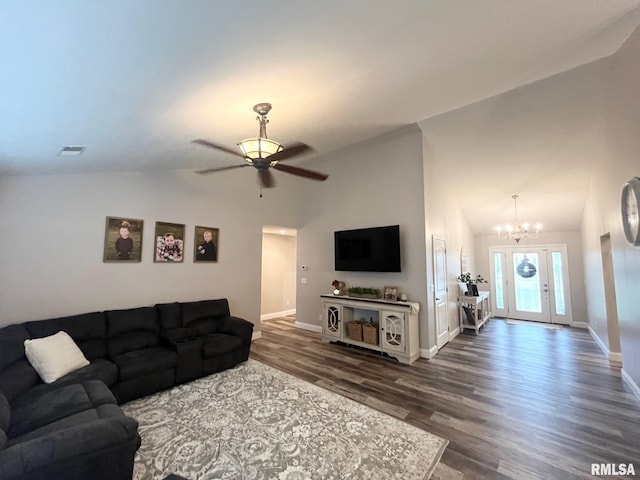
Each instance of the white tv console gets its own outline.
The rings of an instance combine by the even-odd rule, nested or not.
[[[419,357],[419,326],[418,322],[419,302],[398,302],[379,299],[365,299],[327,294],[321,296],[322,309],[323,313],[322,338],[324,342],[338,341],[382,352],[397,359],[402,363],[411,364]],[[373,324],[377,329],[377,344],[368,343],[354,339],[349,336],[349,322],[358,320]]]

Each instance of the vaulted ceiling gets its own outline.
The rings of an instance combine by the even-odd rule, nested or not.
[[[252,105],[265,101],[273,103],[269,135],[284,144],[299,139],[313,146],[318,157],[401,126],[428,119],[613,54],[640,23],[640,0],[378,0],[316,1],[258,0],[134,0],[59,0],[55,2],[27,0],[3,3],[0,12],[0,53],[3,65],[0,99],[0,175],[213,167],[233,163],[228,156],[189,143],[194,138],[207,138],[230,146],[258,132]],[[87,146],[85,153],[77,158],[57,155],[64,145]],[[499,192],[509,205],[511,192]]]

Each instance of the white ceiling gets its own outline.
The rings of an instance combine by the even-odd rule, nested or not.
[[[271,101],[269,135],[282,143],[299,140],[312,145],[320,156],[406,124],[418,122],[615,53],[639,23],[640,0],[330,0],[321,1],[253,0],[93,0],[19,1],[0,0],[0,55],[2,59],[0,98],[0,175],[213,167],[234,163],[229,156],[189,143],[193,138],[205,138],[231,146],[243,138],[257,135],[257,123],[251,108],[256,102]],[[87,145],[86,153],[76,158],[56,155],[64,145]],[[512,192],[506,183],[503,191],[491,193],[508,207]]]

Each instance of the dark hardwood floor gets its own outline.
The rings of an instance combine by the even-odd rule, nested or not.
[[[636,475],[640,477],[640,403],[620,378],[620,368],[608,363],[586,330],[569,328],[554,330],[524,325],[510,325],[501,320],[492,319],[478,335],[464,333],[451,340],[432,360],[420,359],[410,367],[363,349],[322,342],[319,334],[294,328],[292,317],[262,322],[262,338],[253,342],[251,357],[389,414],[449,440],[436,477],[450,479],[558,479],[609,478],[590,475],[592,463],[634,464]]]

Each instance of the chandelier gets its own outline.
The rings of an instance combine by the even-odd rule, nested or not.
[[[535,233],[529,232],[529,224],[527,223],[520,224],[518,219],[517,208],[517,201],[518,195],[512,195],[514,202],[514,206],[515,220],[514,225],[509,224],[496,227],[499,239],[504,240],[506,239],[513,240],[518,244],[522,239],[529,238],[533,239],[537,238],[542,225],[538,223],[534,225]]]

